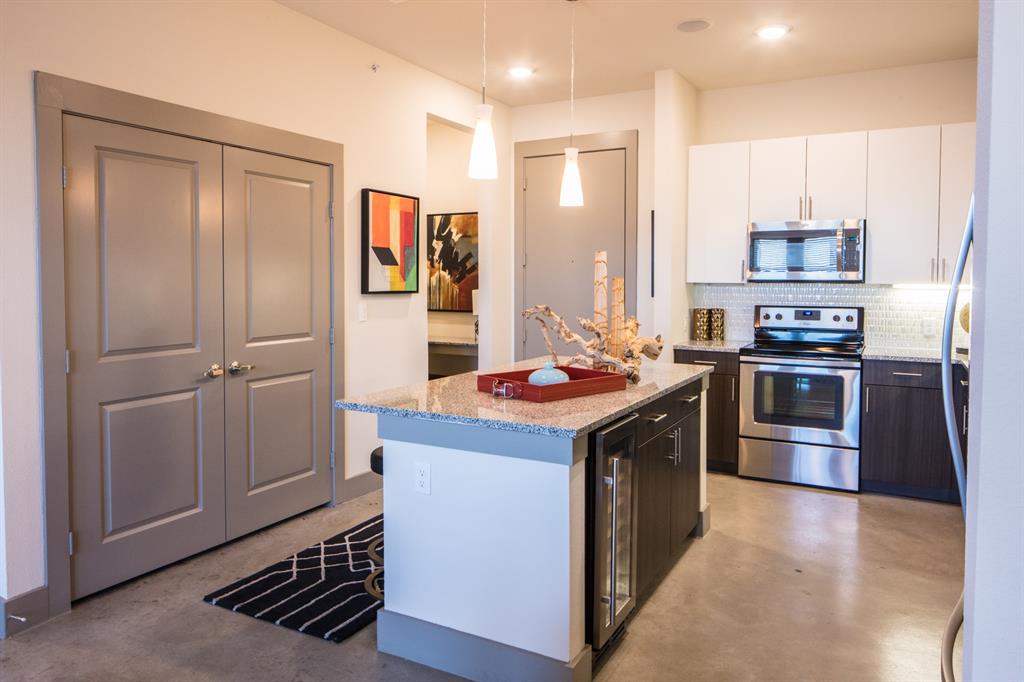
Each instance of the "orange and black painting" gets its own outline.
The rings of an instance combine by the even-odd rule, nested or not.
[[[362,189],[362,290],[363,294],[382,293],[417,293],[419,289],[419,212],[419,198],[371,189]]]
[[[428,295],[428,309],[432,311],[472,312],[472,291],[479,287],[479,274],[478,213],[447,213],[443,214],[431,214],[427,216],[427,261],[429,278]]]

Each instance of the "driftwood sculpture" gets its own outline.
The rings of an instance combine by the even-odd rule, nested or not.
[[[625,375],[631,383],[637,383],[640,378],[639,370],[643,358],[658,359],[664,346],[661,337],[643,337],[636,335],[640,325],[634,316],[626,321],[623,357],[617,357],[609,352],[607,335],[589,319],[578,317],[577,321],[583,330],[593,335],[589,340],[573,331],[566,322],[547,305],[536,305],[522,312],[526,319],[535,319],[540,324],[547,348],[554,362],[559,362],[551,338],[552,330],[566,343],[578,346],[580,351],[571,357],[567,364],[576,364],[597,369],[611,369]]]

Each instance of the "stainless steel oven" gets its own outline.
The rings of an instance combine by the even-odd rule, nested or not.
[[[748,281],[830,281],[856,283],[864,281],[866,224],[864,219],[769,222],[750,223],[748,227],[748,247],[746,277]]]
[[[859,308],[772,306],[756,307],[755,343],[740,350],[740,407],[739,474],[745,476],[849,490],[859,490],[859,455],[861,388],[861,353],[863,342],[863,310]]]

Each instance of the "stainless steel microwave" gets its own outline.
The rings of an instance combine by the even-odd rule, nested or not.
[[[864,281],[866,224],[865,219],[840,219],[834,220],[762,222],[749,224],[746,277],[749,282],[774,281],[841,282],[855,283]]]

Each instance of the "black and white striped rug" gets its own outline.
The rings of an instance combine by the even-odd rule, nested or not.
[[[323,639],[340,642],[376,619],[376,612],[383,604],[383,516],[379,515],[344,532],[305,549],[275,564],[204,597],[206,602]]]

